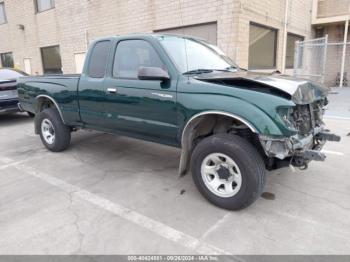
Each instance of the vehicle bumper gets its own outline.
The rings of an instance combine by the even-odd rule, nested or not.
[[[273,137],[264,135],[260,135],[259,138],[266,155],[270,158],[275,158],[279,160],[288,160],[291,165],[298,167],[307,167],[307,165],[311,160],[318,161],[324,161],[326,157],[321,151],[324,145],[328,141],[340,141],[340,137],[336,135],[331,133],[323,127],[319,127],[314,129],[313,133],[306,136],[297,135],[290,137]]]
[[[11,113],[19,112],[20,110],[18,106],[18,102],[19,103],[18,99],[13,99],[9,100],[1,100],[0,103],[0,114],[4,114]]]

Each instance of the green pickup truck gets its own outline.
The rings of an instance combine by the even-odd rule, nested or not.
[[[276,74],[258,74],[241,69],[218,48],[200,39],[185,36],[149,34],[108,37],[93,41],[87,55],[82,75],[57,75],[20,78],[18,88],[21,109],[35,114],[35,132],[39,134],[44,145],[50,150],[56,152],[65,150],[70,144],[71,132],[81,129],[89,129],[118,134],[181,148],[181,158],[178,172],[183,176],[190,168],[196,187],[212,203],[223,208],[234,210],[245,208],[256,200],[263,191],[265,180],[265,171],[292,165],[305,170],[311,160],[323,161],[326,157],[320,150],[326,141],[339,141],[340,137],[330,133],[325,128],[322,120],[327,100],[327,89],[312,81]]]

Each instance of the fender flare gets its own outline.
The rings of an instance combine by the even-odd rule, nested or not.
[[[56,107],[63,122],[65,125],[65,122],[60,108],[59,107],[57,102],[51,97],[47,95],[39,95],[35,98],[37,102],[41,97],[42,97],[50,100],[55,106]],[[38,111],[38,108],[35,110]]]
[[[181,154],[179,168],[179,176],[184,175],[187,171],[189,164],[191,148],[191,143],[193,140],[193,132],[191,135],[191,130],[194,130],[190,127],[193,126],[198,122],[196,120],[200,119],[201,116],[208,115],[218,115],[227,116],[231,118],[239,121],[246,125],[253,133],[258,133],[257,129],[248,121],[240,116],[230,113],[223,111],[219,111],[212,110],[208,111],[204,111],[196,114],[189,119],[186,124],[182,131],[181,140]]]
[[[35,108],[36,113],[39,113],[38,102],[40,98],[44,98],[49,100],[54,104],[58,111],[61,119],[64,124],[65,124],[65,122],[60,108],[59,107],[57,102],[51,97],[47,95],[38,95],[35,99],[36,103]],[[35,134],[38,134],[39,132],[39,123],[37,123],[37,117],[35,117]]]

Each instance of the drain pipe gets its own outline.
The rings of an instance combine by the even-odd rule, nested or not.
[[[283,39],[282,54],[282,67],[281,71],[284,75],[285,72],[286,66],[286,59],[287,41],[287,30],[288,18],[288,14],[289,0],[285,0],[285,8],[284,25]]]
[[[346,56],[347,40],[348,35],[349,21],[349,16],[345,23],[344,36],[343,45],[343,49],[341,65],[340,80],[340,82],[339,87],[343,87],[344,74],[345,60]]]
[[[85,52],[87,52],[89,45],[89,39],[88,30],[86,29],[84,33],[84,37],[85,47]]]

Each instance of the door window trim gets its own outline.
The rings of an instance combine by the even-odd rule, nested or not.
[[[109,47],[108,55],[107,55],[105,68],[104,73],[105,74],[101,77],[94,77],[89,74],[90,67],[91,63],[91,58],[93,54],[93,52],[97,44],[103,42],[109,42],[111,46],[113,43],[114,42],[109,39],[105,39],[97,41],[92,45],[94,46],[91,48],[91,52],[89,54],[89,58],[85,57],[85,61],[88,61],[86,73],[86,76],[90,78],[97,79],[102,79],[106,78],[107,74],[107,70],[110,57],[110,53],[111,53],[112,46]],[[83,70],[84,72],[84,68],[83,66]]]
[[[112,79],[129,80],[148,81],[150,80],[141,80],[137,78],[139,77],[118,77],[113,74],[115,63],[117,49],[119,44],[124,41],[132,41],[137,40],[147,42],[155,52],[158,56],[160,60],[166,67],[169,74],[171,80],[171,76],[169,72],[168,66],[165,62],[161,55],[159,53],[157,49],[153,46],[151,42],[145,39],[139,38],[132,38],[128,39],[120,39],[116,41],[113,52],[112,66],[111,67],[110,75]]]

